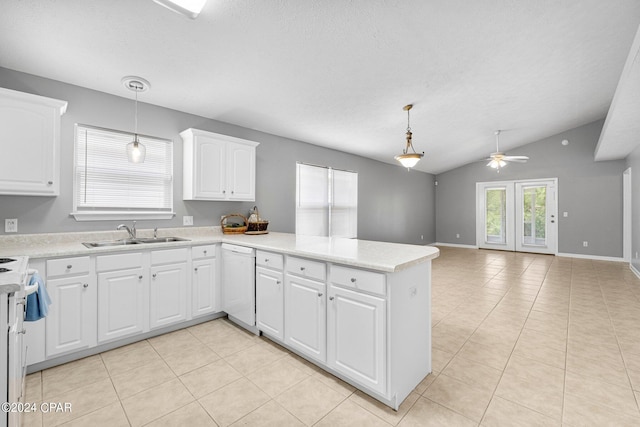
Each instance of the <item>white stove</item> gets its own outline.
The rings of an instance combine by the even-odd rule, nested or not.
[[[13,285],[24,286],[27,273],[28,263],[28,257],[24,256],[17,256],[13,257],[0,257],[0,286],[7,285]],[[22,287],[21,290],[25,290]]]
[[[28,257],[24,256],[0,257],[0,402],[6,402],[10,405],[22,403],[24,398],[24,381],[26,373],[26,349],[24,339],[25,330],[23,326],[26,302],[28,274]],[[20,426],[21,422],[20,411],[0,411],[0,427],[9,426],[9,427]],[[29,290],[35,292],[37,286]]]

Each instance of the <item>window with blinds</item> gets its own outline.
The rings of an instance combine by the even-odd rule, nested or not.
[[[303,235],[323,236],[353,238],[357,238],[357,224],[358,176],[357,172],[346,171],[325,167],[297,163],[296,217],[296,234]]]
[[[143,163],[130,163],[127,158],[126,145],[133,140],[134,134],[78,124],[75,132],[74,193],[74,217],[79,220],[122,219],[167,219],[173,217],[173,145],[171,140],[139,135],[139,141],[146,146],[146,157]]]

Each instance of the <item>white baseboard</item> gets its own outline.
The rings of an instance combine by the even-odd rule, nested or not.
[[[640,271],[637,270],[633,265],[634,264],[629,263],[629,267],[632,272],[640,279]]]
[[[440,246],[453,247],[464,248],[473,249],[477,249],[479,248],[475,245],[458,244],[446,243],[436,242],[429,245],[434,246]]]
[[[589,255],[581,254],[561,253],[557,253],[556,256],[573,258],[588,259],[602,261],[625,262],[623,257],[611,257],[605,256]]]

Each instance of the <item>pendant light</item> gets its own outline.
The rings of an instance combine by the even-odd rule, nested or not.
[[[417,164],[421,159],[424,155],[424,153],[417,153],[414,148],[412,144],[412,134],[410,126],[410,115],[409,111],[412,109],[412,104],[404,106],[403,110],[407,112],[407,120],[406,143],[406,147],[401,154],[393,157],[398,161],[405,167],[409,170]]]
[[[144,163],[146,152],[146,148],[143,144],[139,142],[138,129],[138,115],[137,111],[138,99],[138,93],[147,91],[150,87],[150,85],[148,81],[142,78],[134,76],[127,76],[122,79],[122,83],[126,88],[135,92],[135,108],[134,137],[133,141],[127,144],[126,148],[128,161],[132,163]]]

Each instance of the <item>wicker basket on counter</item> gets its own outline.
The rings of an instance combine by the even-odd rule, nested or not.
[[[268,220],[264,220],[260,218],[259,212],[257,206],[254,206],[252,214],[251,214],[247,223],[248,229],[245,234],[266,234],[268,233],[267,229],[269,222]]]
[[[248,222],[246,218],[242,214],[236,213],[223,216],[220,222],[222,231],[225,234],[242,234],[246,232],[248,227]],[[226,222],[228,218],[232,218],[235,217],[241,218],[243,222],[241,226],[239,223],[235,223],[227,224]]]

